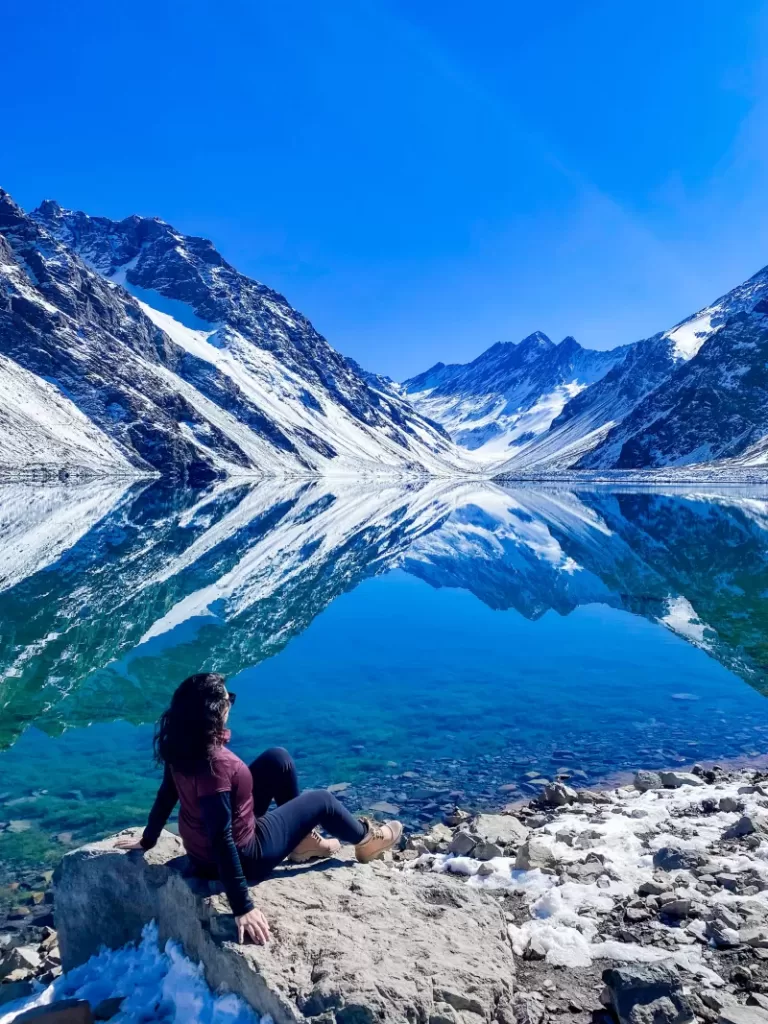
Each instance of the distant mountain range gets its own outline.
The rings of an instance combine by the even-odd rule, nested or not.
[[[584,349],[571,337],[556,345],[538,331],[519,343],[498,343],[467,365],[438,365],[403,383],[401,390],[421,413],[443,424],[457,443],[474,450],[475,456],[500,473],[570,470],[643,469],[717,463],[722,460],[744,467],[768,466],[768,268],[670,330],[638,342],[605,352]]]
[[[696,466],[712,472],[768,468],[768,269],[670,330],[610,351],[587,350],[570,337],[557,344],[538,331],[517,344],[498,342],[468,365],[438,365],[400,385],[337,353],[282,296],[230,266],[207,239],[183,235],[160,219],[134,216],[118,221],[67,210],[50,200],[28,215],[0,189],[0,479],[60,475],[118,477],[154,474],[193,484],[227,476],[512,476],[578,470],[642,470]]]

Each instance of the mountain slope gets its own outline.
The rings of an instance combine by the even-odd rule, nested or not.
[[[71,475],[130,475],[135,471],[128,460],[102,431],[79,410],[77,406],[51,384],[29,372],[12,360],[0,355],[0,475],[18,477],[42,472]]]
[[[634,409],[617,428],[611,431],[598,449],[580,461],[580,466],[630,468],[693,464],[733,458],[768,435],[768,318],[762,313],[740,313],[714,332],[699,349],[696,357],[678,368]],[[765,456],[751,464],[768,464]]]
[[[404,382],[403,391],[420,412],[443,425],[457,443],[472,450],[478,461],[497,461],[521,449],[546,431],[571,398],[601,378],[624,359],[627,350],[621,349],[605,352],[584,349],[571,337],[556,345],[544,334],[536,332],[517,344],[498,342],[470,364],[437,365],[420,375]]]
[[[180,349],[184,379],[207,399],[224,408],[270,446],[266,467],[249,451],[249,468],[343,473],[373,470],[448,473],[463,460],[444,433],[419,415],[397,395],[377,389],[345,358],[337,353],[281,295],[240,273],[225,261],[208,240],[182,235],[160,220],[133,216],[118,222],[64,209],[48,200],[32,215],[33,223],[96,271],[116,296],[128,294],[144,316]]]

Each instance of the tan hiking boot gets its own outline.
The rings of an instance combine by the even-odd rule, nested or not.
[[[367,826],[367,833],[363,840],[355,846],[356,859],[362,863],[367,863],[394,847],[399,841],[403,832],[403,825],[398,821],[389,821],[380,823],[364,818],[359,819]]]
[[[304,863],[314,859],[323,859],[331,857],[340,850],[342,844],[336,839],[327,839],[321,836],[317,830],[313,830],[310,834],[304,838],[287,858],[291,863]]]

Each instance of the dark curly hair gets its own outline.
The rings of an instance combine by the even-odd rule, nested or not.
[[[226,734],[226,711],[229,705],[224,676],[216,673],[198,673],[185,679],[175,690],[168,708],[161,716],[157,724],[154,737],[154,748],[156,760],[184,774],[194,774],[209,762],[213,750],[224,742]]]

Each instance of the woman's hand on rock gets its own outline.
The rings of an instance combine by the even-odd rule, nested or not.
[[[128,838],[117,839],[114,845],[116,849],[127,850],[138,850],[143,849],[141,841]]]
[[[235,916],[238,933],[238,941],[243,944],[247,937],[257,944],[266,944],[270,938],[270,932],[267,920],[260,910],[253,908],[243,915]]]

